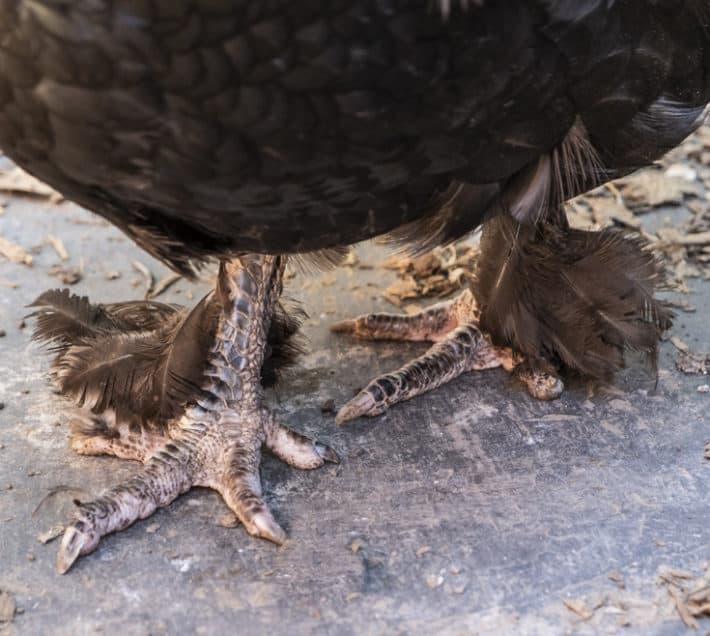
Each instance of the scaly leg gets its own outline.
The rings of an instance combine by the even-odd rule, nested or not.
[[[395,372],[379,376],[341,408],[336,417],[336,422],[343,423],[361,416],[373,416],[381,414],[393,405],[434,389],[468,371],[489,369],[500,366],[513,373],[526,387],[530,395],[538,399],[548,400],[558,398],[564,388],[562,381],[556,376],[544,370],[532,368],[516,357],[510,349],[493,346],[478,328],[479,311],[474,297],[470,290],[466,290],[454,299],[435,305],[414,315],[371,314],[333,324],[332,331],[339,333],[347,333],[359,338],[376,340],[383,339],[422,341],[426,340],[436,342],[425,354],[408,363]]]
[[[215,294],[222,307],[199,398],[183,414],[168,423],[165,434],[146,435],[140,428],[93,422],[75,427],[73,444],[79,451],[91,454],[106,453],[142,460],[144,464],[139,473],[125,483],[109,490],[91,502],[79,504],[73,521],[66,529],[58,554],[57,568],[60,573],[66,572],[79,556],[92,551],[103,535],[126,528],[138,519],[145,518],[194,486],[207,486],[218,491],[249,533],[282,544],[286,536],[262,498],[259,471],[261,450],[264,446],[282,460],[297,468],[311,469],[339,459],[333,450],[293,432],[276,422],[265,404],[260,377],[270,319],[276,301],[281,291],[284,263],[281,257],[247,256],[222,263]]]

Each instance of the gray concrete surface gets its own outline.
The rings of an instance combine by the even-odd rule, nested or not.
[[[685,629],[657,575],[663,565],[699,572],[710,551],[707,499],[710,463],[703,459],[710,395],[696,392],[705,378],[683,377],[673,368],[674,347],[664,343],[657,387],[638,365],[630,367],[615,388],[602,391],[574,383],[556,403],[537,403],[500,369],[466,376],[420,399],[396,407],[385,416],[340,427],[320,407],[329,397],[341,404],[376,373],[394,368],[424,348],[416,345],[368,344],[330,335],[326,327],[334,320],[375,309],[390,309],[378,290],[391,276],[390,271],[348,269],[290,280],[287,291],[303,300],[309,314],[310,353],[268,397],[276,413],[290,425],[337,448],[343,463],[309,473],[296,471],[267,456],[261,468],[267,499],[291,538],[282,549],[250,537],[241,529],[216,525],[227,509],[215,493],[197,489],[124,532],[108,537],[63,578],[53,572],[57,542],[41,545],[36,535],[67,518],[73,497],[91,495],[133,473],[137,465],[116,459],[78,457],[67,447],[67,431],[58,425],[59,403],[46,382],[47,356],[29,340],[30,327],[17,328],[30,300],[59,281],[46,273],[59,259],[45,240],[48,233],[62,238],[71,257],[66,265],[83,266],[83,279],[72,289],[99,302],[142,297],[131,262],[140,259],[159,277],[167,272],[106,223],[69,204],[53,205],[42,199],[6,197],[0,235],[34,250],[33,267],[0,261],[0,282],[17,282],[18,288],[0,286],[0,373],[0,587],[18,606],[13,620],[0,625],[1,634],[515,634],[683,634]],[[710,350],[709,284],[694,282],[696,314],[681,314],[674,331],[696,350]],[[199,291],[182,280],[159,299],[187,303]],[[596,609],[587,621],[567,609],[562,600],[575,598]],[[384,252],[363,246],[361,261],[376,264]],[[624,590],[607,577],[614,569],[623,577]],[[115,270],[122,276],[109,282],[104,276]],[[704,620],[699,633],[710,631],[710,620]]]

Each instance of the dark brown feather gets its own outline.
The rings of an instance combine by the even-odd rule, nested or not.
[[[642,237],[611,228],[596,232],[546,225],[539,227],[522,226],[507,216],[499,216],[484,225],[475,292],[481,304],[481,325],[497,344],[509,345],[529,358],[555,366],[562,365],[594,378],[609,380],[624,363],[624,349],[631,348],[647,353],[655,368],[658,341],[662,331],[670,326],[672,315],[666,306],[654,298],[654,291],[664,286],[663,268]]]
[[[111,409],[121,421],[138,415],[145,424],[158,426],[181,412],[185,405],[199,397],[206,362],[221,308],[212,292],[203,298],[192,311],[173,305],[144,301],[99,305],[91,304],[86,297],[71,295],[68,290],[51,290],[42,294],[31,306],[38,308],[31,315],[37,319],[33,336],[35,340],[50,343],[56,355],[51,372],[60,392],[78,404],[98,414]],[[275,382],[280,371],[290,365],[303,350],[296,336],[305,313],[299,307],[278,304],[269,331],[262,376],[265,385]]]

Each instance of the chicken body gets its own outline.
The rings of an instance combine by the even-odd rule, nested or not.
[[[533,189],[528,201],[520,193],[530,187],[530,170],[561,146],[576,122],[586,156],[564,156],[555,170],[544,169],[539,179],[560,184],[564,197],[654,160],[694,130],[710,97],[710,51],[707,18],[710,6],[706,0],[630,0],[609,3],[598,0],[452,3],[449,12],[431,0],[281,1],[260,2],[219,0],[0,0],[0,146],[12,159],[60,191],[116,224],[150,253],[185,272],[193,259],[228,256],[237,251],[288,254],[354,243],[436,215],[437,221],[414,226],[403,237],[428,245],[459,237],[477,226],[488,212],[517,203],[521,220],[531,220],[540,203]]]

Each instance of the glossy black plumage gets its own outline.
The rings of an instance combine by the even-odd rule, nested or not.
[[[478,225],[487,213],[517,205],[543,159],[559,152],[574,125],[588,143],[538,175],[548,186],[535,208],[520,211],[522,220],[555,200],[652,161],[693,131],[710,96],[710,52],[706,0],[581,0],[457,3],[436,4],[427,0],[258,2],[218,0],[0,0],[0,147],[16,161],[59,190],[118,225],[148,251],[184,272],[192,262],[240,251],[291,253],[342,245],[400,228],[396,238],[427,246],[458,237]]]

